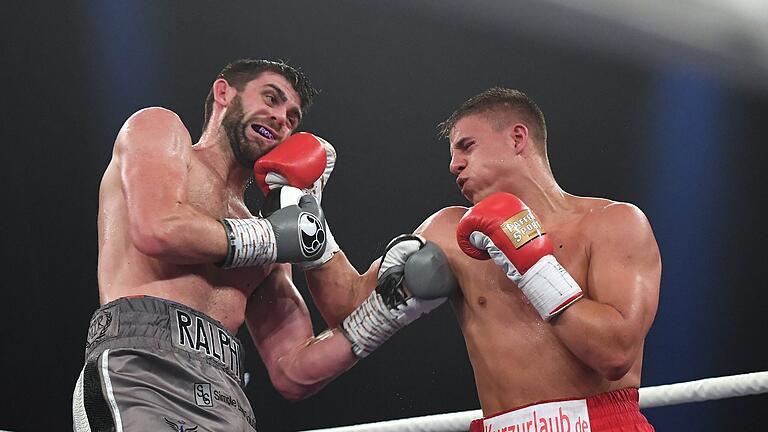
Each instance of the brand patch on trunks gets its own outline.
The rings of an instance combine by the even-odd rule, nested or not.
[[[213,393],[213,399],[231,407],[237,410],[249,424],[256,430],[256,422],[251,412],[249,403],[245,402],[245,403],[238,401],[238,399],[227,394],[219,390],[214,388]]]
[[[118,309],[113,306],[107,308],[98,310],[91,319],[86,340],[86,349],[88,349],[95,343],[107,336],[116,336],[118,332]]]
[[[587,408],[586,399],[542,403],[522,408],[483,420],[483,432],[591,432],[591,427]]]
[[[194,393],[195,401],[197,406],[206,407],[213,407],[213,401],[211,387],[211,383],[194,383]]]
[[[170,309],[172,328],[172,340],[175,345],[187,351],[203,354],[221,365],[235,376],[240,378],[240,358],[241,348],[238,341],[229,336],[228,332],[209,321],[191,313],[171,307]]]

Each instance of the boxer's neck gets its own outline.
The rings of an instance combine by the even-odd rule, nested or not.
[[[570,207],[570,195],[562,189],[556,181],[548,168],[540,161],[532,162],[524,168],[517,171],[517,175],[513,176],[513,180],[509,191],[517,196],[540,218],[545,220],[550,218],[554,214],[566,212]]]
[[[247,183],[252,175],[252,171],[243,166],[236,158],[230,144],[229,139],[221,126],[217,125],[216,127],[209,127],[203,134],[198,142],[193,146],[196,148],[198,156],[225,183],[228,189],[237,190],[244,190]]]

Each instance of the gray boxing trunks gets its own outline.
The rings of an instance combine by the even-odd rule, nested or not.
[[[241,343],[221,323],[184,305],[153,297],[144,296],[118,299],[99,308],[91,319],[86,343],[85,364],[78,379],[73,396],[73,411],[74,431],[106,431],[127,432],[172,430],[183,431],[255,431],[255,422],[251,406],[242,389],[243,377]]]

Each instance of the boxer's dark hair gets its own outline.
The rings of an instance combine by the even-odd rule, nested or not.
[[[227,64],[218,75],[216,79],[224,79],[240,92],[244,90],[245,86],[264,72],[269,71],[279,74],[285,78],[299,95],[302,112],[306,111],[311,105],[318,92],[312,85],[308,77],[301,71],[281,61],[245,59],[240,59]],[[213,101],[213,90],[210,90],[205,102],[203,131],[206,129],[212,113]]]
[[[466,101],[443,122],[438,125],[438,130],[441,137],[449,138],[450,133],[458,121],[467,116],[478,114],[489,114],[495,129],[499,130],[508,124],[510,120],[506,114],[511,113],[516,114],[528,127],[537,143],[542,155],[546,155],[546,141],[547,137],[546,122],[543,113],[537,104],[531,98],[521,91],[513,89],[498,87],[494,87],[477,94]]]

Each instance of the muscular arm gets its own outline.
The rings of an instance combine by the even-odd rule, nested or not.
[[[350,343],[338,329],[333,329],[314,336],[310,317],[306,305],[291,280],[290,266],[282,265],[270,275],[254,293],[249,300],[246,310],[246,322],[254,343],[266,366],[271,380],[278,391],[289,400],[299,400],[314,394],[337,376],[350,368],[357,362],[352,352]]]
[[[130,225],[130,237],[136,248],[148,256],[177,264],[193,264],[219,262],[227,253],[227,241],[224,229],[218,221],[190,206],[187,199],[188,175],[192,149],[190,136],[181,121],[173,112],[160,108],[149,108],[137,112],[125,124],[116,138],[114,156],[119,166],[122,191],[125,197]]]
[[[551,322],[554,332],[573,353],[586,364],[610,380],[618,380],[626,374],[637,359],[645,337],[652,323],[657,309],[661,267],[660,253],[648,221],[638,208],[625,204],[615,204],[605,209],[600,221],[593,227],[595,234],[590,248],[589,267],[587,277],[587,296],[569,307]]]
[[[317,307],[329,327],[335,327],[366,299],[376,286],[379,259],[373,262],[367,272],[361,275],[351,264],[343,252],[337,252],[332,259],[320,267],[306,272],[305,274],[310,292]]]

